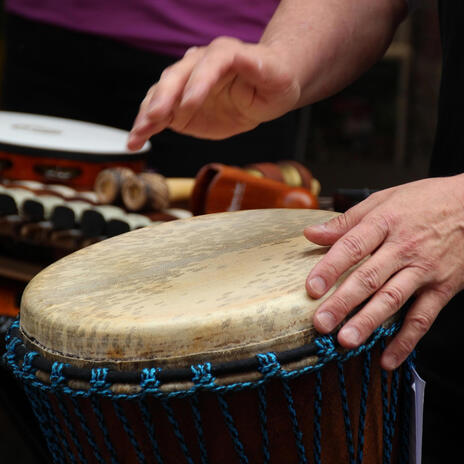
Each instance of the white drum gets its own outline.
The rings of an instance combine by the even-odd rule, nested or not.
[[[65,184],[81,190],[92,189],[97,175],[103,169],[118,166],[128,167],[135,172],[143,171],[147,154],[150,148],[149,141],[139,152],[130,152],[126,147],[128,132],[123,130],[91,123],[41,115],[0,111],[0,175],[8,179],[30,180]]]

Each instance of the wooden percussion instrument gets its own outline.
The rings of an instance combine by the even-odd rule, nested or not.
[[[164,176],[154,173],[142,173],[135,176],[129,177],[123,180],[121,193],[124,206],[131,211],[138,211],[142,210],[151,211],[157,211],[167,209],[172,203],[188,201],[194,186],[195,180],[188,178],[165,178]]]
[[[191,197],[191,209],[194,215],[251,209],[272,208],[318,208],[318,201],[316,197],[310,190],[300,187],[293,187],[272,179],[258,177],[249,173],[244,170],[216,163],[205,165],[198,173]]]
[[[95,181],[94,189],[101,204],[113,204],[121,202],[121,192],[124,181],[129,177],[135,176],[134,172],[128,168],[120,167],[110,168],[102,170],[98,175]]]
[[[317,197],[319,195],[321,188],[319,181],[315,178],[306,166],[294,160],[285,160],[277,163],[264,162],[251,164],[244,167],[247,172],[258,177],[263,177],[282,182],[292,187],[303,187],[311,191],[312,194]]]
[[[398,431],[407,425],[408,414],[402,393],[407,370],[388,374],[380,370],[378,357],[384,340],[398,329],[395,320],[379,329],[360,350],[348,351],[338,348],[334,336],[318,336],[312,324],[313,313],[324,298],[315,301],[305,292],[305,277],[328,250],[307,241],[301,232],[305,226],[329,220],[335,213],[313,210],[267,209],[200,216],[144,228],[99,243],[68,256],[46,268],[31,281],[23,294],[20,321],[14,324],[8,339],[7,363],[24,384],[56,462],[118,462],[244,464],[291,464],[313,462],[336,464],[348,462],[397,462],[407,446],[407,434]]]
[[[21,213],[23,205],[26,200],[34,198],[34,194],[28,190],[20,188],[9,188],[0,190],[0,216],[4,215],[15,214]]]
[[[71,229],[80,227],[83,213],[87,210],[92,209],[92,206],[88,202],[76,200],[78,201],[69,201],[55,207],[50,217],[51,222],[53,223],[55,229],[63,230],[64,229]]]
[[[9,179],[32,180],[49,183],[62,183],[78,189],[92,189],[97,175],[101,170],[112,167],[123,166],[137,172],[143,170],[150,145],[148,143],[138,152],[134,153],[127,151],[126,144],[128,133],[122,130],[85,122],[46,116],[12,112],[0,112],[0,175]]]

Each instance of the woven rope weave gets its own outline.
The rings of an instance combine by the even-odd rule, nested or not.
[[[139,463],[152,462],[163,464],[164,460],[159,445],[156,422],[145,402],[147,397],[159,399],[187,464],[195,463],[187,444],[181,425],[176,418],[171,401],[182,398],[189,398],[198,445],[201,464],[208,464],[208,453],[198,399],[200,392],[214,392],[240,464],[250,463],[245,447],[227,401],[227,393],[251,389],[257,389],[262,446],[263,464],[271,461],[267,414],[272,405],[268,404],[266,397],[267,385],[271,379],[279,379],[286,402],[295,440],[299,464],[305,464],[309,462],[293,399],[290,381],[300,376],[315,373],[314,422],[312,460],[320,464],[322,453],[321,448],[322,382],[321,369],[329,363],[336,362],[338,367],[338,375],[347,445],[347,461],[351,464],[361,464],[363,459],[364,433],[367,401],[370,379],[371,349],[399,330],[399,323],[387,328],[379,328],[366,343],[354,350],[337,351],[335,336],[322,336],[316,339],[317,359],[313,364],[294,369],[287,369],[279,362],[275,353],[269,352],[256,355],[260,377],[252,381],[241,381],[223,385],[212,373],[212,365],[208,363],[190,366],[191,374],[191,384],[188,388],[171,391],[164,389],[159,377],[162,370],[158,368],[141,369],[137,392],[126,393],[116,392],[108,378],[110,371],[106,368],[92,368],[88,388],[70,388],[63,371],[67,364],[56,362],[52,365],[48,383],[40,380],[33,365],[39,354],[29,350],[22,356],[17,355],[22,342],[15,330],[20,325],[17,320],[8,331],[4,362],[23,383],[55,463],[68,462],[87,462],[78,435],[85,436],[97,463],[105,462],[103,455],[110,455],[112,464],[120,462],[111,439],[99,402],[103,398],[111,401],[117,418],[128,437]],[[400,388],[398,372],[393,375],[389,393],[387,375],[382,372],[381,377],[384,422],[383,439],[383,464],[391,463]],[[345,361],[365,353],[362,374],[359,418],[356,437],[356,446],[350,418],[343,367]],[[124,402],[137,400],[141,414],[152,449],[153,457],[146,456],[124,410]],[[97,440],[79,406],[78,398],[89,398],[102,438]],[[408,419],[403,412],[403,432],[401,436],[400,461],[406,463],[408,443],[406,435],[408,431]],[[54,416],[52,401],[56,401],[68,431],[65,436]],[[74,412],[79,421],[80,432],[71,421],[67,407],[71,403],[74,407]],[[409,378],[413,364],[410,358],[405,364],[405,379]],[[72,399],[66,404],[62,401],[63,395]],[[75,457],[70,447],[76,450]],[[106,449],[101,449],[102,441]]]

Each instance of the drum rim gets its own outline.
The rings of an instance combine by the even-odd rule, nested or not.
[[[373,345],[377,343],[378,339],[394,335],[401,326],[402,316],[413,303],[414,298],[410,298],[403,306],[396,317],[391,318],[377,329],[361,346],[352,350],[345,349],[338,344],[337,339],[338,330],[328,335],[321,335],[312,342],[299,347],[272,353],[275,357],[276,362],[288,376],[299,375],[312,369],[320,368],[332,359],[326,360],[321,364],[323,358],[321,344],[329,343],[335,349],[332,358],[343,356],[349,357],[356,356]],[[90,383],[96,370],[101,371],[103,367],[78,367],[57,361],[51,361],[38,352],[28,348],[21,333],[18,317],[8,330],[7,340],[17,340],[13,347],[14,362],[23,361],[29,353],[34,355],[30,361],[31,367],[47,376],[51,374],[55,364],[63,365],[61,371],[66,380],[71,382],[84,383],[90,387]],[[217,385],[221,384],[228,389],[233,389],[237,386],[255,382],[257,378],[265,376],[260,371],[261,366],[258,356],[270,353],[262,353],[236,360],[216,363],[203,362],[196,367],[208,365],[210,374],[217,380]],[[160,369],[153,367],[156,371],[156,378],[160,385],[160,390],[179,392],[187,390],[189,386],[193,386],[193,365],[188,367],[176,368],[169,367]],[[106,381],[113,386],[119,385],[133,387],[140,387],[143,373],[151,368],[141,368],[129,371],[116,370],[113,366],[106,368]],[[154,366],[157,360],[153,360]]]
[[[9,144],[4,142],[0,142],[0,156],[11,155],[41,157],[49,157],[74,161],[82,161],[99,163],[112,162],[132,161],[145,160],[148,156],[150,146],[143,151],[123,153],[110,152],[98,154],[78,151],[31,147],[24,145]]]
[[[215,363],[211,363],[211,371],[213,375],[222,376],[237,374],[242,374],[258,371],[259,363],[255,355],[249,357],[237,360]],[[283,366],[309,358],[316,356],[319,348],[316,342],[312,342],[299,347],[275,353],[278,360]],[[140,382],[140,375],[143,369],[125,370],[117,370],[113,368],[108,368],[108,380],[114,383],[133,384],[138,385]],[[178,368],[172,368],[168,367],[162,369],[159,373],[159,380],[163,383],[180,382],[191,381],[192,373],[190,367]],[[92,367],[77,367],[64,363],[65,365],[63,373],[67,375],[70,380],[90,381],[91,377]],[[15,346],[15,353],[17,359],[23,358],[27,353],[35,352],[34,350],[27,348],[19,327],[11,327],[9,333],[12,338],[18,338],[22,341]],[[39,353],[32,361],[33,367],[45,373],[50,373],[54,362]],[[157,360],[153,360],[154,365]]]

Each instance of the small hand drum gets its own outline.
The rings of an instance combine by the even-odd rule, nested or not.
[[[97,175],[101,170],[117,166],[124,166],[138,172],[144,168],[150,144],[146,144],[139,152],[133,153],[127,150],[126,145],[128,133],[120,129],[79,121],[41,115],[0,111],[0,176],[9,179],[30,180],[48,183],[62,183],[81,190],[92,189]]]
[[[387,338],[399,328],[395,320],[381,328],[360,348],[349,352],[337,346],[335,336],[318,336],[311,322],[315,310],[322,301],[309,298],[303,285],[308,272],[324,255],[327,249],[308,242],[302,235],[303,227],[330,219],[335,213],[311,210],[270,209],[208,215],[147,227],[94,245],[63,258],[36,276],[29,284],[22,299],[21,318],[10,331],[6,362],[22,381],[56,462],[139,463],[287,464],[302,463],[408,462],[409,393],[410,361],[391,375],[379,368],[379,356]]]

